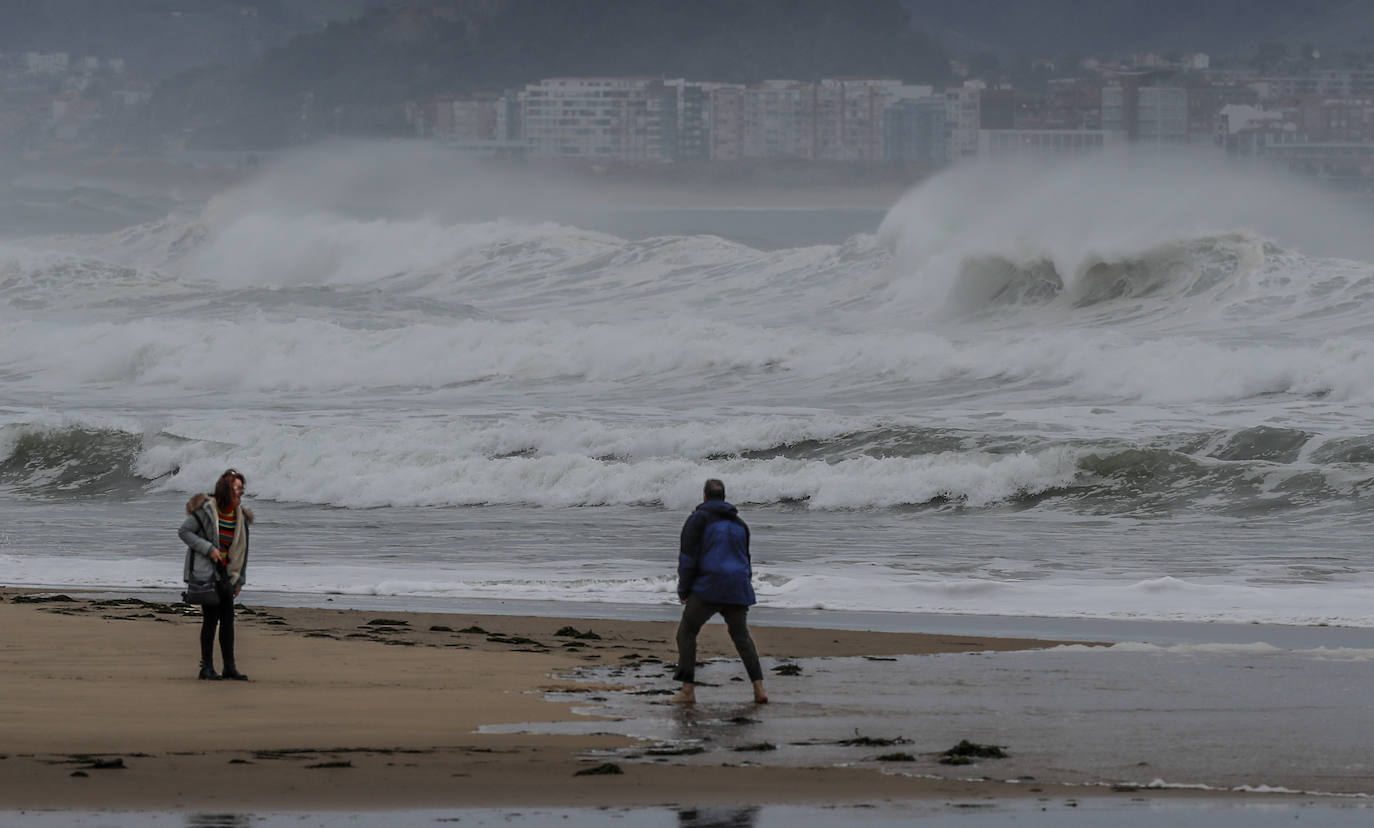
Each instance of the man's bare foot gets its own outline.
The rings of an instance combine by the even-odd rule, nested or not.
[[[684,684],[682,690],[670,699],[670,702],[676,704],[694,704],[696,700],[694,690],[694,686],[690,684]]]
[[[758,704],[765,704],[769,703],[769,698],[763,687],[763,682],[760,680],[753,682],[754,702]]]

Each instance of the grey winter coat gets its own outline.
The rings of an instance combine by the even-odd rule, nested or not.
[[[187,504],[188,515],[178,530],[178,535],[187,547],[182,579],[188,583],[206,583],[215,579],[215,567],[210,555],[218,538],[218,521],[213,500],[199,495]],[[239,587],[246,583],[249,531],[252,521],[252,513],[245,508],[240,507],[244,545],[243,562],[231,586]]]

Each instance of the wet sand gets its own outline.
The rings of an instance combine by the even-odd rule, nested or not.
[[[864,802],[947,799],[986,801],[1043,797],[1051,787],[984,780],[975,769],[967,778],[934,779],[887,774],[869,767],[760,767],[741,762],[693,764],[662,756],[643,761],[616,761],[619,774],[583,774],[637,741],[611,733],[490,732],[527,722],[585,722],[577,700],[622,689],[611,679],[600,685],[574,681],[571,674],[583,666],[635,665],[640,674],[662,666],[661,690],[672,688],[666,665],[674,659],[672,622],[246,607],[238,615],[239,665],[251,682],[197,682],[199,610],[135,599],[51,600],[52,594],[0,589],[0,624],[6,630],[0,652],[0,809],[139,810],[235,809],[340,810],[446,807],[545,807]],[[788,659],[1017,651],[1054,646],[1053,641],[757,626],[753,631],[767,666]],[[698,690],[701,698],[748,708],[757,719],[784,705],[808,703],[797,688],[769,672],[770,707],[748,704],[749,685],[726,680]],[[701,659],[734,658],[724,627],[715,621],[702,632]],[[1149,796],[1188,796],[1180,792],[1152,791]]]

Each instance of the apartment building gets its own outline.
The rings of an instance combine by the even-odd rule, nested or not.
[[[721,84],[699,83],[688,82],[684,79],[663,81],[663,92],[659,97],[660,109],[672,108],[671,112],[664,111],[664,123],[668,123],[669,117],[673,126],[672,142],[666,147],[671,160],[688,161],[708,160],[711,156],[712,90]]]
[[[933,87],[924,85],[908,85],[898,80],[884,79],[826,79],[816,85],[817,105],[815,115],[817,140],[815,157],[820,160],[873,162],[885,159],[886,112],[899,102],[927,98],[933,95]]]
[[[1104,87],[1102,91],[1102,126],[1104,130],[1122,133],[1128,142],[1154,144],[1187,144],[1189,140],[1189,120],[1188,93],[1186,89],[1170,86],[1141,85],[1135,78],[1125,78],[1118,84]]]
[[[650,78],[554,78],[528,85],[520,94],[524,143],[530,156],[538,158],[633,161],[646,160],[649,145],[648,108]]]
[[[713,160],[736,161],[746,157],[745,140],[745,85],[725,84],[716,86],[709,91],[709,108],[710,116],[708,144],[709,148],[708,157]]]
[[[511,122],[518,122],[518,132],[530,157],[648,163],[710,158],[712,94],[717,84],[695,83],[680,79],[602,77],[598,78],[553,78],[529,85],[516,95],[520,114],[515,119],[509,111],[495,116],[496,133],[510,134]]]
[[[931,95],[924,97],[899,101],[884,111],[884,131],[883,160],[916,163],[934,167],[942,166],[949,162],[950,154],[946,99],[941,95]]]
[[[1300,129],[1314,141],[1374,143],[1374,94],[1361,96],[1330,97],[1321,95],[1304,96],[1295,102]]]
[[[979,81],[967,81],[960,87],[946,90],[946,127],[948,131],[948,141],[949,161],[954,162],[976,156],[978,148],[978,134],[981,126],[980,99],[984,84]]]
[[[790,80],[769,80],[746,87],[743,98],[743,158],[760,159],[815,159],[817,142],[816,115],[817,100],[814,84]]]

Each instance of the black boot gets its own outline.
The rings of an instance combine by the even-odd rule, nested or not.
[[[231,663],[226,664],[221,678],[232,680],[247,681],[248,677],[237,670],[235,665]]]
[[[201,664],[198,679],[203,680],[220,680],[221,676],[214,671],[212,663],[203,661]]]

